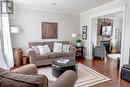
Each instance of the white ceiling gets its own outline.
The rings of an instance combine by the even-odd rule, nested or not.
[[[28,8],[33,8],[43,10],[49,11],[60,12],[74,14],[80,14],[82,12],[95,8],[98,6],[108,3],[112,1],[115,1],[113,0],[15,0],[16,6]],[[52,5],[52,3],[56,3],[56,5]]]

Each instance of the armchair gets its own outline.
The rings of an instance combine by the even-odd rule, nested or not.
[[[69,70],[63,73],[55,82],[48,80],[46,76],[44,75],[38,75],[37,73],[37,69],[36,65],[32,64],[30,64],[25,66],[24,66],[14,70],[10,71],[5,70],[1,68],[0,69],[0,87],[73,87],[77,79],[77,74],[73,71]]]
[[[105,63],[106,61],[107,56],[106,49],[104,46],[98,46],[94,48],[93,49],[93,57],[100,57],[105,59]]]

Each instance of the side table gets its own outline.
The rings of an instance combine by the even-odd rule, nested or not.
[[[83,48],[85,47],[81,46],[76,46],[76,57],[83,57]]]
[[[29,64],[29,57],[27,56],[22,56],[22,64],[24,65]]]

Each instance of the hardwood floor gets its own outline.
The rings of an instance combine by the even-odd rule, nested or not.
[[[113,59],[107,58],[107,62],[104,61],[104,59],[98,58],[96,58],[92,61],[86,59],[80,58],[78,58],[77,61],[90,67],[100,73],[106,76],[112,80],[107,82],[105,82],[91,87],[130,87],[130,82],[124,81],[126,80],[121,80],[120,78],[120,74],[118,69],[117,68],[117,61]]]

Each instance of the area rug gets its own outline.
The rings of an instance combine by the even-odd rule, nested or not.
[[[74,87],[87,87],[95,85],[101,83],[108,81],[109,81],[111,80],[107,77],[99,73],[92,69],[87,66],[84,65],[80,63],[78,63],[78,79]],[[49,79],[54,81],[58,78],[56,78],[53,76],[52,75],[51,71],[51,67],[40,67],[42,68],[38,68],[38,72],[39,74],[43,74],[47,76],[48,78]]]

